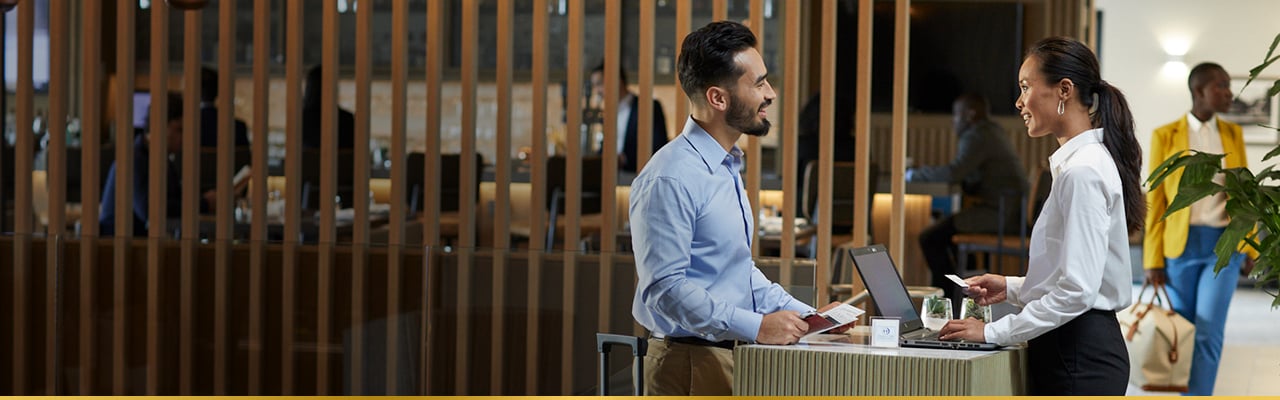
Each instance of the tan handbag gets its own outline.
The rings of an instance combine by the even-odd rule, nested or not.
[[[1147,391],[1186,392],[1189,378],[1194,347],[1195,325],[1173,311],[1163,284],[1152,286],[1149,282],[1144,284],[1135,303],[1116,314],[1126,342],[1130,363],[1130,383]],[[1149,287],[1154,287],[1152,299],[1144,301],[1143,297]]]

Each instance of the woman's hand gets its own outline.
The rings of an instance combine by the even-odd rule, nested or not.
[[[974,298],[979,305],[985,306],[1003,302],[1007,300],[1006,291],[1006,280],[1004,276],[993,274],[984,274],[984,275],[967,278],[965,281],[969,286],[965,291],[968,296]]]

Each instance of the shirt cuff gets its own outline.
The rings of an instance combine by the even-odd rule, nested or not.
[[[1018,298],[1018,294],[1025,280],[1025,277],[1006,277],[1006,302],[1011,304],[1020,308],[1024,306],[1024,304],[1022,300]]]
[[[1009,335],[1007,334],[1010,328],[1011,319],[1007,316],[984,326],[984,336],[985,342],[1001,345],[1009,345]]]
[[[755,342],[763,319],[763,315],[740,308],[735,308],[729,322],[730,323],[729,330],[730,335],[735,337],[720,339],[736,339],[751,342]]]

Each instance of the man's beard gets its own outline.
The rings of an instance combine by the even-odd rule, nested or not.
[[[771,104],[771,100],[767,100],[762,104],[757,107],[751,107],[744,101],[739,99],[736,95],[732,97],[732,104],[726,117],[726,121],[729,126],[745,134],[753,136],[762,137],[768,134],[771,127],[771,122],[766,118],[762,118],[758,123],[753,120],[757,112]]]

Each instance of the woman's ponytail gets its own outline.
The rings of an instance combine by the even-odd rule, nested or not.
[[[1091,115],[1092,124],[1096,128],[1103,128],[1104,135],[1103,143],[1110,153],[1117,167],[1122,183],[1128,232],[1132,233],[1141,229],[1144,223],[1146,208],[1146,200],[1141,190],[1140,177],[1142,162],[1141,148],[1134,134],[1134,121],[1125,97],[1119,89],[1100,79],[1095,88],[1096,102],[1091,108],[1096,109]]]

